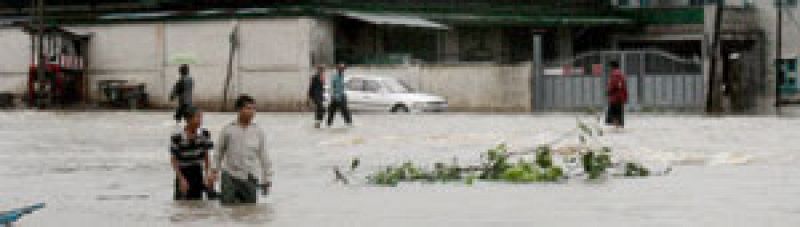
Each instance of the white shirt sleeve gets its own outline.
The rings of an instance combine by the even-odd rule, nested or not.
[[[262,129],[259,129],[259,152],[257,153],[258,157],[262,170],[262,176],[261,183],[271,182],[272,174],[273,176],[272,168],[272,164],[268,153],[266,148],[266,144],[265,134]]]

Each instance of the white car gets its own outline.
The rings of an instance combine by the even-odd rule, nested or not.
[[[401,81],[394,78],[371,76],[345,76],[345,83],[348,106],[351,111],[374,111],[383,112],[387,111],[395,113],[400,112],[441,112],[446,110],[448,106],[446,99],[441,96],[416,92],[410,87]],[[329,99],[329,89],[325,94],[326,104]]]

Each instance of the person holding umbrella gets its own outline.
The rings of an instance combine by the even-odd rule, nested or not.
[[[170,95],[170,102],[178,98],[178,106],[175,113],[174,118],[176,122],[180,123],[181,119],[185,118],[186,112],[188,108],[192,107],[193,83],[193,79],[189,75],[189,67],[186,63],[179,66],[179,72],[180,76],[179,80],[174,85]]]

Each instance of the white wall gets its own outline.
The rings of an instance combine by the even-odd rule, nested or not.
[[[311,37],[312,19],[302,18],[300,19],[283,19],[243,21],[241,25],[242,33],[239,67],[239,71],[241,75],[238,79],[241,88],[239,92],[249,94],[256,97],[259,108],[266,110],[298,110],[306,100],[306,91],[311,72],[310,68],[311,60]]]
[[[97,89],[97,81],[112,79],[128,80],[135,83],[145,83],[152,104],[156,107],[168,107],[176,104],[168,102],[168,93],[178,77],[178,65],[170,61],[176,55],[193,56],[197,63],[190,66],[190,73],[195,81],[195,103],[202,107],[219,110],[227,72],[230,47],[229,37],[235,24],[239,24],[240,45],[233,62],[233,72],[229,94],[231,100],[241,93],[253,95],[262,109],[281,110],[298,106],[305,101],[305,92],[310,71],[312,49],[319,51],[321,58],[333,59],[333,25],[329,23],[316,24],[313,19],[300,18],[264,19],[159,22],[71,26],[69,30],[83,34],[91,34],[89,68],[90,95],[93,101],[102,97]],[[30,56],[30,42],[28,36],[18,28],[2,28],[0,35],[0,92],[8,91],[21,94],[26,90],[26,74]],[[312,41],[312,30],[321,30],[316,39]]]
[[[18,28],[0,28],[0,92],[11,92],[17,94],[22,94],[26,91],[27,81],[27,74],[30,63],[31,55],[31,51],[30,38]]]
[[[317,64],[334,64],[335,58],[335,27],[332,21],[328,20],[319,19],[315,20],[311,20],[312,26],[311,34],[312,38],[312,63]]]
[[[89,94],[91,100],[98,100],[102,97],[97,88],[98,80],[128,80],[135,83],[145,83],[147,91],[152,98],[158,98],[163,96],[163,55],[161,46],[163,42],[163,29],[161,24],[151,23],[143,23],[139,24],[124,24],[70,27],[67,29],[83,34],[88,33],[92,35],[89,47]]]
[[[165,82],[164,92],[169,92],[175,82],[179,78],[178,69],[179,65],[169,61],[175,56],[183,55],[196,57],[196,63],[190,66],[190,74],[194,80],[195,92],[193,101],[196,105],[210,107],[219,105],[223,94],[224,84],[227,73],[230,48],[230,35],[235,25],[236,21],[206,21],[202,22],[171,22],[165,24],[165,49],[166,63],[164,68]],[[161,101],[167,101],[165,95]],[[232,90],[228,92],[235,94]],[[233,68],[237,68],[235,64]]]

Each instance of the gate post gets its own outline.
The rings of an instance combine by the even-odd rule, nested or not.
[[[531,112],[541,110],[544,108],[543,105],[544,96],[542,93],[544,90],[543,78],[543,74],[544,70],[542,62],[542,49],[541,44],[542,36],[538,30],[533,30],[533,38],[532,40],[533,44],[531,68],[531,81],[532,85],[530,86],[531,100]]]

